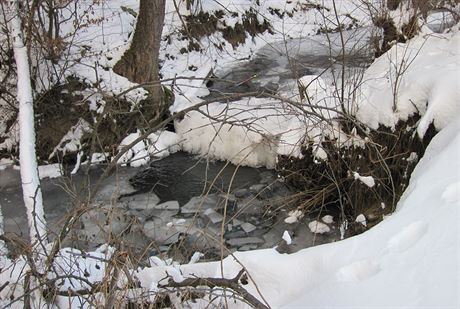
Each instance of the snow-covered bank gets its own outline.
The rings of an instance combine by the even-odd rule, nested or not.
[[[223,261],[224,275],[229,278],[234,276],[243,265],[248,271],[263,296],[272,307],[298,308],[357,307],[396,307],[457,308],[460,304],[460,270],[458,262],[460,258],[459,236],[460,202],[460,116],[442,131],[432,141],[412,176],[410,184],[398,206],[398,210],[378,225],[365,233],[339,242],[306,249],[294,254],[286,255],[271,249],[234,254],[237,261],[231,256]],[[176,266],[144,268],[138,274],[143,286],[153,290],[159,281],[165,277],[166,271],[177,280],[190,275],[220,277],[220,262]],[[252,283],[249,290],[261,299]],[[245,307],[229,301],[231,307]]]
[[[405,44],[397,44],[385,54],[378,58],[364,74],[363,81],[357,104],[357,117],[366,124],[375,129],[380,125],[394,128],[399,120],[405,121],[411,116],[417,113],[422,117],[418,126],[418,133],[422,137],[432,122],[437,130],[444,128],[460,111],[460,82],[459,78],[460,66],[460,37],[459,24],[450,31],[444,34],[436,34],[427,28],[423,28],[421,33]]]
[[[161,72],[166,87],[170,87],[176,97],[174,111],[200,102],[198,96],[206,95],[207,91],[202,79],[207,77],[211,70],[215,71],[229,66],[236,61],[241,63],[254,56],[257,50],[267,44],[287,38],[302,38],[316,33],[323,27],[333,28],[335,22],[324,18],[319,7],[324,6],[326,11],[330,12],[333,0],[316,0],[306,5],[303,1],[297,0],[286,3],[272,0],[260,1],[217,1],[212,0],[192,1],[166,1],[166,12],[160,56]],[[31,61],[40,76],[36,91],[43,92],[57,85],[66,84],[70,79],[81,82],[86,88],[75,91],[71,89],[72,95],[81,95],[83,104],[94,116],[106,112],[107,99],[115,96],[124,100],[135,109],[147,93],[125,78],[114,73],[112,68],[129,46],[140,1],[109,0],[111,1],[85,1],[76,3],[72,9],[66,8],[58,10],[60,15],[59,37],[66,47],[61,59],[47,60],[46,55],[39,53]],[[184,35],[184,19],[200,12],[220,16],[216,22],[216,31],[193,41]],[[360,4],[349,1],[339,1],[336,6],[342,24],[348,29],[369,25],[370,19],[364,7]],[[71,127],[65,128],[70,134],[59,133],[62,137],[55,150],[64,154],[86,151],[82,135],[72,133],[89,133],[85,130],[75,130],[83,119],[89,122],[88,130],[94,125],[89,116],[78,120],[72,119]],[[14,110],[10,111],[2,96],[0,100],[0,150],[13,151],[18,142],[18,125],[6,125],[14,115]],[[234,46],[223,37],[224,30],[237,32],[249,10],[259,23],[270,22],[272,31],[253,34],[242,32],[242,43],[238,46]],[[0,32],[0,43],[6,51],[7,36]],[[200,50],[190,49],[190,43],[198,43]],[[68,143],[74,149],[62,149]],[[177,13],[175,5],[177,5],[182,16]],[[97,152],[106,152],[102,148]],[[144,149],[150,146],[147,142]]]
[[[308,102],[302,101],[295,86],[290,93],[282,93],[280,99],[264,98],[250,98],[228,103],[213,103],[202,108],[200,112],[189,113],[182,121],[176,123],[176,128],[183,141],[181,146],[187,151],[247,165],[274,167],[278,155],[289,155],[299,157],[301,148],[311,142],[316,146],[315,155],[323,160],[328,157],[321,147],[321,142],[328,138],[346,145],[360,143],[358,136],[348,135],[341,131],[334,119],[341,111],[340,98],[334,85],[335,78],[324,79],[313,75],[303,77],[299,80],[305,87],[310,100]],[[460,70],[460,33],[458,25],[445,34],[436,34],[426,28],[413,39],[404,44],[397,44],[373,63],[364,73],[361,80],[359,71],[354,77],[351,72],[345,84],[348,95],[345,99],[349,113],[356,116],[358,120],[376,130],[381,125],[393,128],[400,120],[404,121],[415,114],[419,114],[422,118],[418,124],[418,134],[422,137],[432,122],[438,130],[446,126],[460,111],[460,83],[457,77]],[[366,36],[361,35],[347,43],[354,46],[359,39]],[[313,55],[319,51],[317,47],[311,51]],[[329,118],[336,126],[326,122]]]

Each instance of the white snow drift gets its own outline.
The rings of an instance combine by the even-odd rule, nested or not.
[[[281,254],[272,249],[236,253],[223,261],[224,276],[231,279],[244,266],[254,280],[248,289],[262,301],[255,284],[272,308],[328,308],[332,307],[349,308],[393,307],[456,308],[460,305],[459,247],[460,191],[460,116],[442,131],[432,141],[413,174],[409,185],[395,213],[367,232],[343,241],[305,249],[291,255]],[[166,272],[180,274],[179,280],[193,275],[221,277],[220,262],[189,265],[156,267],[141,269],[137,275],[145,288],[155,287],[166,276]],[[243,308],[244,304],[229,302],[230,308]]]

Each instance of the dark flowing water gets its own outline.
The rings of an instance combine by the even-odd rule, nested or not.
[[[191,197],[209,193],[234,191],[251,185],[257,183],[260,179],[260,174],[264,172],[270,172],[263,168],[238,167],[234,165],[221,161],[200,159],[186,153],[180,152],[174,154],[159,161],[151,163],[149,167],[143,170],[130,179],[130,184],[137,190],[141,192],[147,192],[152,191],[160,197],[161,201],[177,200],[181,206],[189,201]]]
[[[214,79],[207,83],[210,93],[206,98],[220,97],[227,94],[248,92],[275,93],[279,90],[285,90],[286,86],[305,75],[317,75],[323,78],[336,81],[340,79],[343,68],[349,73],[366,68],[372,61],[372,52],[369,47],[370,29],[363,28],[344,32],[346,43],[344,56],[342,56],[342,46],[338,33],[325,34],[308,37],[276,42],[264,46],[248,59],[237,61],[230,67],[217,69],[213,75]]]

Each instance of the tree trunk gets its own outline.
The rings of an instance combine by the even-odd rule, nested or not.
[[[19,103],[20,150],[20,171],[22,184],[24,204],[25,204],[31,243],[36,246],[40,243],[46,243],[44,238],[46,234],[46,224],[44,218],[43,204],[36,156],[35,143],[34,114],[32,90],[27,49],[23,41],[23,33],[19,13],[19,1],[14,1],[11,3],[14,16],[11,22],[11,32],[14,44],[14,56],[17,68],[17,99]]]
[[[165,13],[165,0],[140,0],[140,5],[138,18],[131,45],[129,49],[124,54],[120,60],[113,68],[114,72],[127,78],[131,81],[142,84],[151,82],[151,86],[145,87],[150,93],[154,101],[161,101],[163,96],[159,82],[159,52],[164,21]]]

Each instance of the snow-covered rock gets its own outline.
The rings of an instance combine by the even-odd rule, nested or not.
[[[311,232],[315,234],[322,234],[330,232],[330,227],[327,225],[321,222],[314,220],[308,224],[308,226]]]

